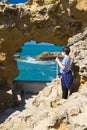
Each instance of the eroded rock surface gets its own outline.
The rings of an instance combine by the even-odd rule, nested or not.
[[[36,130],[40,129],[45,130],[74,130],[82,130],[87,129],[87,82],[85,83],[85,87],[78,92],[74,93],[66,100],[64,99],[60,100],[60,97],[61,93],[59,93],[61,89],[60,82],[60,80],[58,80],[58,84],[56,84],[55,79],[51,84],[42,91],[36,96],[27,100],[25,100],[26,103],[24,107],[22,106],[18,108],[14,109],[10,109],[6,111],[4,115],[0,116],[0,123],[2,122],[2,124],[0,126],[0,130],[8,130],[6,129],[13,130],[11,129],[16,130]],[[20,109],[23,107],[25,109]],[[2,121],[4,121],[5,119],[5,122]],[[11,112],[11,116],[10,114]]]
[[[86,26],[87,22],[87,15],[86,1],[84,0],[80,1],[74,0],[58,0],[56,3],[52,4],[50,3],[43,6],[33,5],[29,5],[28,3],[15,5],[3,3],[0,2],[0,84],[7,84],[5,83],[11,84],[12,81],[18,74],[17,64],[16,63],[13,56],[15,52],[19,51],[21,46],[27,41],[31,40],[35,40],[38,42],[50,42],[59,45],[66,45],[67,43],[68,38],[82,31],[83,31]]]
[[[71,47],[71,55],[73,59],[75,64],[79,67],[79,72],[80,70],[79,74],[82,75],[82,76],[87,78],[87,30],[82,33],[80,33],[74,36],[68,40],[69,44]]]
[[[21,113],[21,109],[11,109],[6,111],[5,117],[0,115],[0,119],[1,123],[0,128],[2,130],[8,130],[6,129],[13,130],[11,129],[18,130],[35,130],[39,129],[46,130],[55,130],[59,129],[72,130],[87,130],[87,116],[86,118],[87,112],[87,27],[86,29],[87,23],[87,11],[86,0],[59,0],[54,4],[45,4],[44,6],[40,6],[35,4],[30,6],[28,3],[24,4],[13,5],[2,3],[0,3],[0,84],[11,84],[13,80],[18,73],[17,65],[13,55],[20,50],[20,48],[26,41],[35,40],[38,42],[50,42],[59,45],[66,45],[68,44],[71,48],[71,55],[73,59],[74,63],[74,72],[76,75],[75,80],[78,85],[74,84],[75,89],[83,83],[83,89],[78,92],[74,93],[66,100],[61,100],[58,94],[58,90],[62,86],[59,84],[57,89],[56,83],[52,83],[48,88],[46,88],[35,97],[26,101],[25,111],[24,109]],[[10,115],[9,113],[10,110]]]

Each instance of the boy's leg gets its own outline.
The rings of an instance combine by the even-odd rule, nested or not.
[[[63,86],[62,87],[62,97],[63,99],[67,99],[68,95],[68,89]]]

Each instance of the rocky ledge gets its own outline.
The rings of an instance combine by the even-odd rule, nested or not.
[[[0,116],[0,121],[1,125],[0,126],[0,130],[39,130],[37,129],[44,130],[86,130],[87,128],[87,81],[84,85],[84,89],[82,89],[78,92],[72,94],[67,100],[63,99],[61,99],[61,90],[60,79],[57,79],[57,83],[56,80],[55,80],[50,83],[48,87],[46,87],[42,92],[41,90],[37,96],[33,96],[32,98],[28,99],[29,97],[29,95],[24,95],[24,100],[23,105],[14,109],[8,109],[5,113]]]

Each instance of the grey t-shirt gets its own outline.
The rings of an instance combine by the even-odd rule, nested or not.
[[[61,63],[67,67],[63,70],[60,68],[60,73],[64,73],[68,72],[71,68],[71,59],[67,54],[62,61]]]

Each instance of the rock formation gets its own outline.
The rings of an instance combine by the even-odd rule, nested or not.
[[[2,123],[0,126],[0,130],[18,130],[39,130],[37,129],[46,130],[86,130],[87,128],[87,71],[87,27],[86,29],[87,23],[87,11],[86,0],[59,0],[54,4],[44,4],[44,6],[35,4],[30,6],[29,2],[25,4],[11,5],[13,4],[0,3],[0,87],[8,83],[12,88],[12,82],[15,77],[18,73],[17,65],[14,59],[14,53],[19,51],[21,46],[27,41],[31,40],[35,40],[39,43],[40,42],[49,42],[53,43],[57,45],[69,45],[71,49],[71,55],[73,59],[73,73],[75,77],[73,87],[70,91],[71,96],[66,100],[60,100],[61,93],[61,85],[59,79],[58,82],[52,81],[52,83],[42,91],[38,95],[33,97],[28,100],[24,100],[24,101],[21,107],[13,109],[9,109],[5,111],[5,115],[0,113],[0,123]],[[77,92],[75,92],[77,88],[78,91],[79,86],[83,88]]]
[[[55,60],[55,59],[58,55],[61,59],[62,58],[61,54],[56,52],[44,52],[34,58],[38,59],[36,60]]]
[[[24,103],[21,107],[14,109],[9,109],[1,116],[0,117],[0,123],[2,123],[0,126],[0,130],[39,130],[37,129],[44,130],[86,130],[87,128],[87,83],[85,83],[84,88],[85,89],[81,89],[77,94],[77,92],[72,94],[66,101],[65,99],[59,100],[59,95],[61,95],[61,93],[59,93],[61,89],[60,88],[60,80],[58,80],[58,84],[57,85],[55,81],[51,82],[51,84],[42,91],[36,96],[27,100],[26,99],[28,98],[25,98],[25,106]]]
[[[35,40],[38,42],[50,42],[59,45],[66,45],[67,43],[68,38],[80,32],[84,31],[84,29],[86,29],[87,20],[86,16],[87,16],[86,0],[79,1],[75,0],[59,0],[54,4],[48,4],[43,6],[31,5],[27,4],[29,3],[16,5],[1,3],[0,1],[0,84],[4,84],[9,83],[12,87],[12,82],[14,78],[18,75],[18,71],[16,62],[14,59],[14,53],[17,52],[24,43],[25,42],[31,40]]]
[[[56,3],[57,0],[31,0],[27,3],[30,5],[35,5],[33,4],[41,6],[43,5]]]
[[[87,30],[82,33],[80,33],[76,35],[71,38],[69,38],[68,43],[70,44],[68,44],[71,48],[71,57],[73,58],[74,62],[79,68],[79,74],[82,76],[87,78]]]
[[[79,82],[78,83],[76,86],[74,83],[74,87],[78,86],[82,87],[82,86],[86,81],[87,83],[87,31],[86,29],[83,33],[79,33],[79,34],[72,36],[74,37],[69,38],[68,43],[69,47],[70,45],[71,50],[71,54],[70,54],[73,60],[73,64],[72,69],[74,72],[73,71],[74,75],[75,79],[74,78],[75,82]]]

